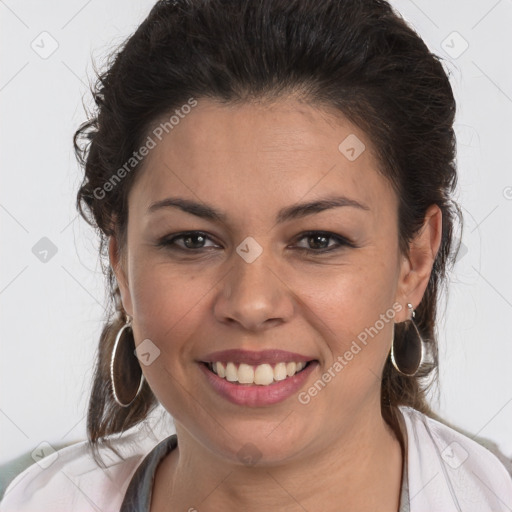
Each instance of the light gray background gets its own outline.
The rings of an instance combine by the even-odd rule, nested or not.
[[[1,0],[0,5],[1,70],[0,79],[1,178],[0,203],[2,262],[0,280],[1,341],[0,370],[0,464],[47,442],[55,446],[85,439],[85,416],[95,351],[103,320],[104,283],[97,257],[95,232],[78,217],[73,203],[81,176],[72,151],[72,133],[85,118],[82,103],[91,104],[87,83],[93,78],[92,57],[101,68],[107,51],[131,33],[148,13],[153,2],[117,0],[27,1]],[[511,154],[512,78],[512,2],[508,0],[415,0],[399,0],[392,3],[422,36],[433,52],[445,57],[458,102],[457,120],[459,179],[459,199],[465,216],[462,251],[451,282],[446,311],[440,305],[441,369],[439,400],[434,406],[444,418],[473,435],[493,440],[508,457],[512,456],[512,336],[509,329],[512,316],[512,158]],[[51,240],[58,252],[42,263],[32,250],[44,236]],[[48,56],[53,44],[59,47]]]

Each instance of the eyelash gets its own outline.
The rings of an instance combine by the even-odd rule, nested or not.
[[[344,246],[352,248],[358,248],[353,242],[346,238],[336,234],[324,231],[309,231],[300,234],[302,235],[295,240],[300,242],[302,239],[314,236],[322,236],[328,239],[337,240],[338,246],[319,250],[304,248],[303,247],[295,249],[308,254],[323,254],[339,250]],[[182,239],[188,237],[198,237],[200,236],[213,241],[206,233],[199,231],[191,231],[189,232],[184,232],[170,238],[167,237],[161,240],[157,245],[159,247],[165,247],[171,249],[176,249],[183,252],[194,252],[198,253],[208,248],[191,249],[177,246],[172,248],[176,240]]]

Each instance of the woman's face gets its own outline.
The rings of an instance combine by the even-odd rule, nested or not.
[[[154,394],[174,418],[177,428],[187,432],[212,454],[242,463],[247,457],[267,462],[301,457],[333,443],[342,433],[353,434],[380,418],[380,387],[382,370],[393,336],[393,324],[408,319],[406,303],[419,304],[428,279],[428,271],[415,280],[408,276],[410,262],[398,253],[397,198],[386,180],[378,172],[369,137],[341,116],[336,118],[290,98],[274,104],[226,106],[204,99],[159,139],[150,134],[156,144],[145,158],[144,167],[130,191],[128,233],[121,269],[116,271],[125,310],[132,316],[136,345],[143,343],[142,370]],[[211,361],[210,353],[233,349],[250,351],[283,350],[316,361],[294,377],[267,386],[231,383],[212,374],[202,362]],[[156,204],[171,198],[197,204],[196,215],[174,206]],[[298,356],[279,355],[270,364],[271,372],[279,362],[298,360]],[[316,201],[333,201],[316,207],[295,208]],[[242,358],[236,354],[228,357],[237,367]],[[170,241],[174,236],[192,231],[197,233]],[[266,379],[268,366],[255,372]],[[352,204],[332,206],[343,198]],[[219,212],[220,218],[205,214],[211,210]]]

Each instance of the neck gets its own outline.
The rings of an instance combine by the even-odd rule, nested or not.
[[[176,422],[178,446],[159,466],[155,479],[151,511],[196,510],[203,512],[222,510],[240,510],[263,511],[275,509],[285,512],[309,510],[338,511],[343,510],[394,511],[398,510],[402,468],[402,452],[399,441],[393,431],[382,418],[379,411],[374,417],[362,415],[350,424],[342,433],[329,431],[314,441],[296,457],[278,465],[260,461],[253,466],[245,466],[222,457],[207,449]]]

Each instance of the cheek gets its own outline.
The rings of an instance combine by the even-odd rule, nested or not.
[[[136,345],[149,338],[159,350],[159,356],[148,366],[142,366],[145,378],[159,402],[180,422],[184,410],[200,417],[203,412],[194,409],[197,405],[182,388],[190,386],[190,381],[195,374],[191,372],[195,364],[194,341],[201,337],[201,324],[204,319],[205,292],[209,289],[200,275],[189,276],[188,273],[172,271],[164,265],[141,265],[132,273],[132,285],[134,316],[136,320],[134,327]]]
[[[342,271],[337,275],[326,281],[322,292],[306,282],[301,284],[300,289],[308,292],[303,311],[316,333],[320,333],[319,349],[323,354],[324,363],[318,378],[327,383],[328,392],[322,394],[321,400],[325,409],[342,418],[347,415],[356,414],[363,404],[376,400],[380,396],[381,374],[390,349],[396,312],[394,308],[393,284],[378,278],[379,274],[371,271],[362,279],[363,268]],[[311,397],[315,396],[316,390],[323,388],[316,385],[303,391]]]
[[[341,356],[343,369],[332,388],[341,390],[331,397],[346,396],[345,401],[358,401],[373,388],[372,384],[382,368],[391,343],[393,320],[388,313],[394,301],[395,282],[390,262],[379,261],[371,250],[354,262],[337,265],[285,265],[275,270],[281,280],[274,280],[268,286],[280,286],[284,299],[293,302],[294,316],[289,319],[287,328],[290,334],[303,333],[301,344],[304,349],[318,352],[327,370]],[[159,348],[161,355],[153,365],[142,368],[149,383],[161,403],[169,402],[174,410],[184,397],[179,394],[179,386],[172,386],[170,381],[187,382],[191,380],[190,368],[199,348],[204,350],[208,337],[225,329],[214,316],[215,302],[224,285],[236,286],[224,272],[208,272],[197,267],[193,270],[180,268],[167,262],[144,261],[140,256],[131,265],[131,291],[135,318],[134,331],[137,344],[148,338]]]
[[[375,263],[376,258],[368,258],[367,263],[342,266],[335,270],[311,272],[296,278],[293,288],[300,291],[297,295],[298,302],[301,306],[300,315],[320,333],[324,341],[325,359],[331,362],[348,351],[352,351],[352,355],[347,353],[351,367],[370,366],[374,372],[380,371],[389,350],[392,337],[394,319],[396,314],[393,304],[395,299],[396,277],[391,264],[384,262]]]
[[[171,269],[166,265],[141,265],[133,272],[132,279],[133,308],[141,336],[153,338],[162,344],[172,343],[172,339],[182,339],[186,334],[186,329],[191,330],[191,321],[198,310],[203,306],[202,302],[206,299],[205,295],[210,288],[201,277],[199,272],[183,272],[175,269]]]
[[[293,322],[310,324],[315,327],[336,345],[330,349],[338,351],[367,328],[371,327],[392,305],[395,290],[394,275],[389,262],[378,261],[370,251],[356,263],[284,266],[276,271],[286,285],[282,287],[281,293],[289,295],[287,300],[294,301],[298,318],[291,319],[290,329],[294,329]],[[209,315],[213,311],[215,298],[221,292],[222,280],[218,273],[201,270],[199,266],[192,270],[160,262],[146,262],[140,257],[132,262],[131,290],[134,313],[139,331],[138,340],[148,338],[157,340],[166,345],[191,336],[201,316],[203,324],[215,325],[215,319]],[[236,286],[236,283],[228,283],[229,275],[224,276],[224,285]],[[279,286],[278,280],[273,286]]]

